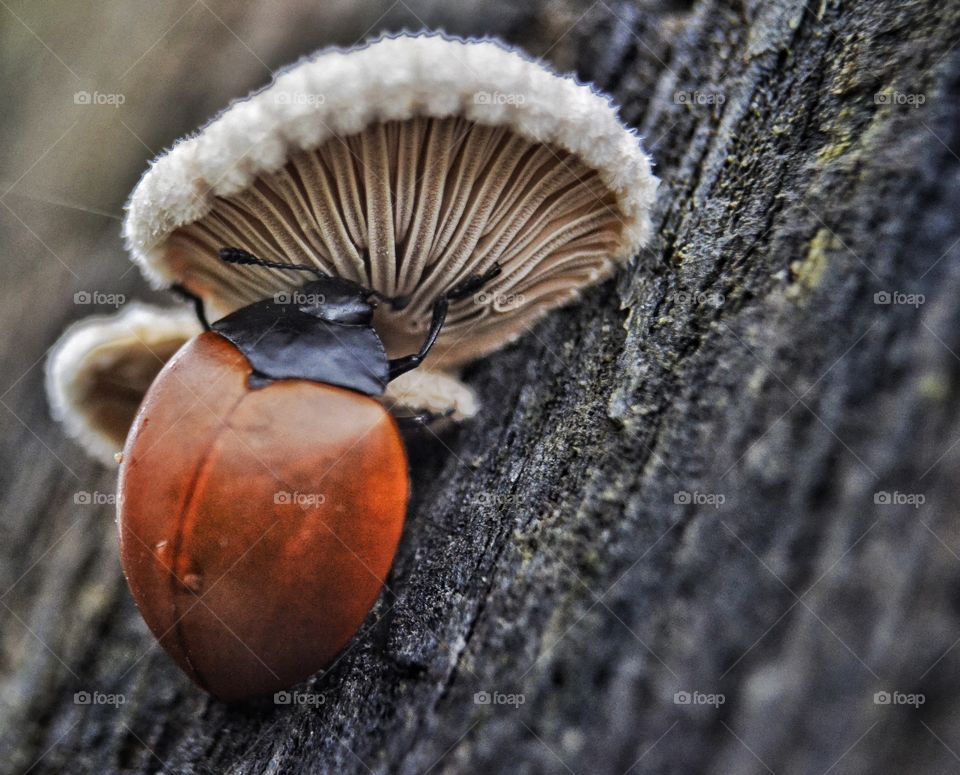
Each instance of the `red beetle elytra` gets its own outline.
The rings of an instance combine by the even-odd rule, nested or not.
[[[123,569],[143,617],[166,650],[198,685],[224,699],[237,699],[287,688],[327,665],[357,631],[377,597],[390,568],[404,522],[409,490],[407,459],[396,421],[376,399],[390,380],[422,363],[439,335],[449,303],[472,293],[501,271],[496,265],[483,276],[473,276],[435,300],[431,325],[418,353],[389,361],[371,321],[377,300],[402,308],[403,299],[388,299],[354,282],[325,275],[312,267],[265,261],[233,247],[219,252],[225,262],[307,271],[318,275],[293,297],[258,301],[208,325],[199,299],[192,296],[205,331],[189,342],[168,362],[147,392],[123,450],[119,481],[119,526]]]

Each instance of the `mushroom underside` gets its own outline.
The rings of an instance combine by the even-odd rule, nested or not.
[[[597,174],[570,152],[525,138],[506,126],[486,126],[461,117],[421,118],[376,123],[353,135],[332,137],[316,149],[296,153],[277,171],[259,176],[243,193],[214,199],[208,214],[173,231],[159,249],[171,275],[205,299],[215,317],[277,292],[292,289],[309,278],[281,270],[223,264],[216,256],[222,247],[240,247],[270,261],[310,264],[327,273],[347,278],[392,297],[409,296],[409,304],[399,313],[384,305],[377,312],[376,326],[392,357],[416,350],[427,328],[435,299],[460,282],[499,263],[503,272],[473,296],[453,304],[429,363],[436,368],[454,367],[484,355],[517,336],[549,310],[576,297],[579,288],[611,274],[620,245],[623,222],[616,198]]]
[[[100,429],[104,436],[119,450],[122,446],[144,395],[163,365],[182,345],[184,340],[167,338],[147,344],[136,340],[121,341],[109,344],[92,353],[84,363],[84,370],[76,375],[77,394],[75,400],[86,407],[89,424]]]

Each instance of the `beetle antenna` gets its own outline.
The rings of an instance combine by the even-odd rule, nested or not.
[[[220,259],[224,262],[241,265],[252,265],[287,270],[308,271],[323,279],[329,278],[327,274],[312,266],[306,265],[269,261],[258,257],[245,250],[234,247],[223,247],[218,254]]]

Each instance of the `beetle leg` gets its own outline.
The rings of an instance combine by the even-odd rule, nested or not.
[[[462,299],[477,291],[490,280],[500,274],[501,268],[496,262],[484,275],[473,275],[439,297],[434,303],[431,323],[424,341],[417,353],[389,360],[389,381],[415,368],[421,364],[434,345],[442,329],[450,302]]]
[[[190,291],[181,284],[175,284],[170,286],[170,290],[177,295],[193,304],[197,317],[202,326],[205,331],[210,331],[211,327],[206,317],[202,298]]]
[[[435,343],[443,326],[449,304],[445,294],[437,300],[434,305],[431,323],[424,341],[417,353],[389,360],[389,373],[388,382],[420,365]]]

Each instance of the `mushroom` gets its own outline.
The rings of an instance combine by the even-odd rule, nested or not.
[[[66,431],[80,443],[89,454],[109,466],[115,463],[114,456],[122,447],[143,396],[166,361],[188,340],[200,332],[201,328],[192,310],[185,308],[162,308],[133,301],[116,314],[90,316],[75,323],[67,329],[52,349],[46,365],[46,389],[53,416],[64,424]]]
[[[153,162],[130,196],[123,230],[130,253],[154,288],[182,287],[200,298],[211,321],[262,298],[295,289],[294,273],[218,261],[218,250],[233,245],[274,262],[306,264],[408,302],[400,311],[381,304],[374,322],[391,358],[415,350],[429,324],[432,302],[446,289],[499,263],[503,271],[478,294],[452,305],[443,330],[424,368],[392,382],[383,399],[395,411],[424,410],[463,419],[477,412],[475,396],[457,377],[458,368],[511,342],[553,308],[575,299],[583,287],[603,281],[650,239],[650,213],[658,183],[636,135],[620,122],[609,98],[493,40],[465,40],[426,34],[386,37],[354,50],[326,50],[279,72],[269,86],[237,102]],[[200,328],[184,311],[135,305],[113,317],[86,320],[65,332],[48,362],[47,385],[55,413],[89,451],[107,462],[122,443],[138,400],[166,359]]]

